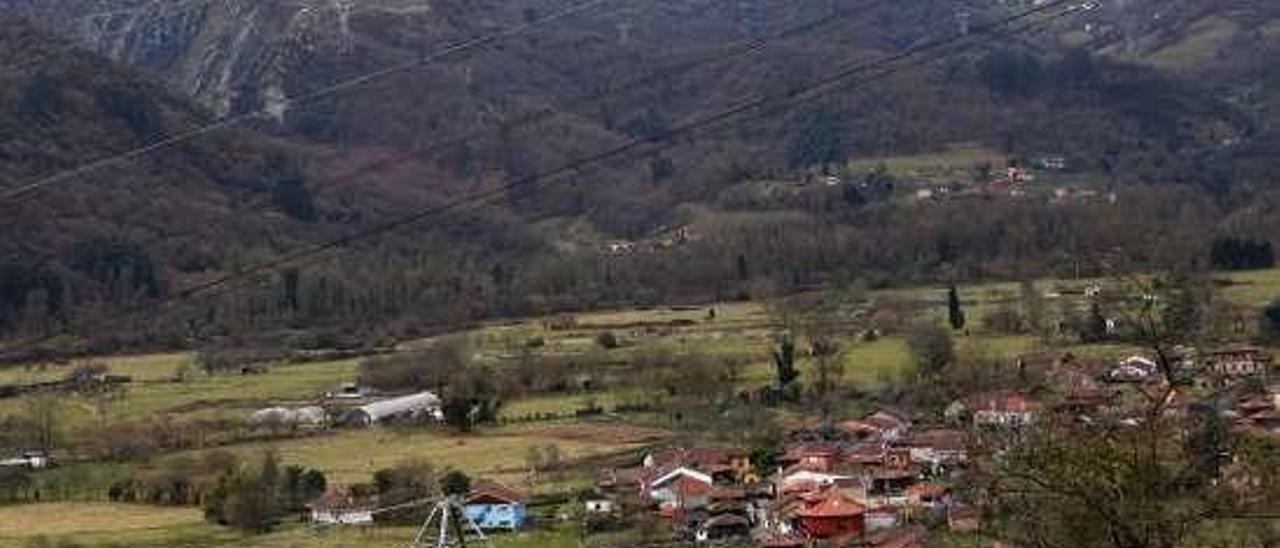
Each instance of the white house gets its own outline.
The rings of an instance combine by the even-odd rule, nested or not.
[[[323,525],[370,525],[374,523],[373,514],[375,508],[371,501],[359,500],[346,490],[332,489],[324,494],[310,505],[310,516],[312,523]]]

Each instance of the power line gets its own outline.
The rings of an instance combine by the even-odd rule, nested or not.
[[[682,74],[704,66],[744,56],[764,49],[772,42],[802,35],[843,19],[856,12],[845,10],[834,15],[821,18],[788,28],[775,35],[738,44],[724,52],[719,52],[649,73],[603,90],[585,94],[560,103],[499,121],[494,127],[480,128],[455,137],[437,142],[422,148],[394,154],[389,157],[368,162],[327,179],[323,187],[328,190],[354,183],[362,176],[406,164],[417,158],[426,158],[428,154],[472,141],[497,129],[508,130],[521,128],[539,123],[568,110],[581,108],[619,94],[640,88],[676,74]],[[245,210],[270,203],[269,195],[247,203],[201,227],[211,228]],[[190,233],[159,236],[142,245],[145,250],[174,238],[202,233],[201,228]],[[867,10],[887,0],[874,0],[861,7]]]
[[[428,207],[413,213],[322,243],[306,247],[275,259],[258,263],[182,290],[151,304],[163,307],[204,295],[215,296],[233,289],[232,282],[266,272],[274,271],[365,239],[400,229],[472,204],[481,204],[531,188],[547,179],[554,179],[604,161],[617,158],[646,146],[670,141],[675,138],[777,103],[798,100],[806,101],[816,99],[843,88],[840,84],[863,85],[890,77],[904,70],[954,56],[984,45],[993,40],[981,40],[954,47],[970,36],[989,33],[1004,26],[1047,13],[1072,2],[1070,0],[1059,0],[1026,10],[994,23],[970,29],[969,35],[956,35],[914,46],[899,53],[868,62],[858,63],[810,83],[799,85],[782,92],[746,101],[736,106],[677,126],[658,136],[634,139],[616,147],[572,161],[555,168],[511,181],[496,188],[448,203]],[[993,34],[992,38],[1004,38],[1025,33],[1076,13],[1093,9],[1096,3],[1075,5],[1004,33]],[[946,48],[940,56],[919,58],[903,66],[893,66],[900,61],[908,60],[920,54]],[[847,82],[851,78],[869,71],[879,71],[866,78]],[[129,315],[149,311],[149,305],[124,312]],[[60,333],[37,338],[35,344],[57,337]]]
[[[503,39],[510,38],[617,0],[588,0],[532,21],[513,26],[501,31],[460,41],[420,58],[392,65],[289,99],[288,104],[305,103],[369,83],[462,51],[495,43]],[[66,182],[78,176],[106,167],[128,162],[152,153],[216,131],[228,128],[269,113],[264,108],[246,113],[230,116],[204,126],[156,141],[150,144],[98,160],[24,184],[0,194],[0,203],[5,203],[45,187]]]

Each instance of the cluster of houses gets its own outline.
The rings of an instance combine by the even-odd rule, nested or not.
[[[968,433],[958,429],[918,427],[903,413],[883,409],[865,417],[840,423],[830,429],[806,429],[793,432],[794,441],[782,448],[770,464],[755,462],[744,452],[718,448],[677,448],[648,455],[638,468],[604,470],[596,485],[602,499],[588,502],[588,511],[612,511],[617,500],[632,498],[670,522],[675,534],[686,541],[704,542],[751,539],[760,546],[803,546],[815,540],[836,544],[857,541],[860,545],[908,547],[922,543],[923,530],[906,524],[926,515],[945,520],[952,512],[966,510],[954,500],[950,485],[968,464]]]
[[[772,457],[719,448],[678,448],[649,454],[638,467],[604,470],[597,481],[597,497],[586,504],[588,514],[612,514],[627,500],[668,521],[676,537],[693,542],[715,542],[727,539],[769,547],[824,545],[841,546],[906,547],[923,545],[928,532],[921,524],[943,525],[956,532],[971,533],[981,526],[981,512],[953,489],[965,474],[978,447],[991,448],[989,433],[1016,433],[1037,421],[1051,419],[1082,423],[1105,420],[1137,422],[1153,397],[1165,397],[1167,413],[1185,413],[1194,405],[1214,405],[1241,430],[1280,437],[1280,384],[1268,383],[1272,359],[1262,348],[1234,346],[1202,354],[1182,350],[1176,359],[1195,367],[1197,381],[1184,389],[1170,390],[1158,363],[1150,357],[1133,356],[1114,362],[1082,360],[1068,354],[1039,364],[1045,380],[1037,389],[1002,389],[973,394],[951,403],[939,424],[921,424],[905,413],[886,408],[861,418],[792,432],[788,443]],[[1018,436],[1001,436],[1007,442],[1016,443]]]
[[[1234,407],[1236,401],[1270,396],[1261,387],[1271,386],[1272,357],[1265,349],[1246,345],[1234,345],[1203,353],[1184,346],[1170,349],[1164,367],[1153,357],[1134,355],[1113,362],[1081,359],[1068,354],[1052,360],[1044,369],[1045,385],[1035,390],[999,390],[975,394],[952,403],[945,412],[949,420],[969,420],[976,426],[993,427],[1025,426],[1045,415],[1081,423],[1109,420],[1121,423],[1135,423],[1142,420],[1143,410],[1155,399],[1164,398],[1163,406],[1165,414],[1186,414],[1195,406],[1230,416],[1249,416]],[[1169,374],[1178,381],[1176,386],[1169,386]],[[1024,360],[1019,360],[1019,368],[1029,367]]]

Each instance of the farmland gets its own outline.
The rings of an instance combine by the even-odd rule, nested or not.
[[[249,461],[270,450],[284,462],[322,471],[335,486],[369,481],[375,472],[412,459],[516,485],[538,494],[563,493],[591,483],[591,463],[610,459],[632,461],[646,448],[672,440],[697,437],[698,422],[681,423],[660,409],[673,398],[635,388],[603,386],[556,393],[529,393],[505,401],[498,424],[463,435],[436,428],[339,429],[281,438],[247,438],[224,446],[191,449],[153,458],[198,458],[212,450],[226,451]],[[782,302],[732,302],[680,307],[602,311],[575,315],[571,324],[559,326],[553,317],[498,322],[461,334],[474,361],[499,367],[518,367],[531,355],[603,364],[624,373],[632,362],[658,353],[688,359],[698,356],[741,360],[741,373],[729,382],[729,389],[752,390],[771,385],[775,372],[770,355],[777,334],[791,321]],[[358,377],[360,359],[293,363],[269,363],[256,374],[209,374],[197,369],[193,352],[109,357],[64,364],[39,364],[0,371],[0,383],[24,383],[59,379],[84,362],[104,363],[115,374],[131,376],[133,382],[111,398],[91,395],[70,396],[60,408],[59,438],[68,439],[104,424],[164,417],[170,421],[215,420],[241,422],[256,408],[323,401],[325,394]],[[391,526],[367,530],[314,530],[289,522],[276,532],[250,539],[203,522],[195,509],[107,504],[104,493],[77,493],[77,502],[0,507],[0,545],[26,546],[41,536],[93,545],[142,546],[401,546],[413,530]],[[972,328],[956,338],[957,353],[999,360],[1041,350],[1112,358],[1133,350],[1122,345],[1046,341],[1032,335],[999,333],[982,326],[983,316],[1018,299],[1017,283],[990,283],[958,287]],[[911,377],[915,365],[904,333],[890,330],[873,337],[859,329],[839,333],[843,381],[859,390],[874,391]],[[909,320],[943,321],[947,292],[935,287],[865,291],[857,290],[800,296],[810,302],[851,301],[850,318],[871,307],[891,310]],[[1215,275],[1221,297],[1245,310],[1254,310],[1280,293],[1280,270]],[[1111,284],[1109,280],[1041,280],[1035,285],[1051,301],[1078,302],[1087,286]],[[576,535],[570,526],[501,538],[500,546],[555,546]],[[556,475],[531,476],[527,459],[528,448],[554,446],[564,466]],[[93,485],[100,486],[145,464],[124,464],[103,471]],[[34,395],[0,402],[0,414],[22,414]],[[433,339],[401,343],[398,352],[411,352],[437,343]],[[801,376],[816,375],[812,359],[800,359]],[[616,347],[603,348],[598,340],[603,332],[617,337]],[[639,403],[659,407],[646,412],[615,411]],[[18,525],[29,517],[41,521],[37,532]],[[89,465],[71,462],[61,474],[70,474]],[[574,416],[582,409],[598,409],[600,414]],[[709,407],[714,399],[709,390],[701,404]]]

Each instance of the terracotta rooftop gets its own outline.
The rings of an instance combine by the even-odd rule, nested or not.
[[[866,507],[834,491],[829,491],[818,498],[817,502],[807,504],[796,512],[797,516],[804,518],[827,518],[852,517],[866,514]]]
[[[521,492],[508,486],[496,483],[485,483],[474,486],[466,499],[466,504],[490,504],[495,503],[500,504],[521,503],[525,501],[525,495]]]

